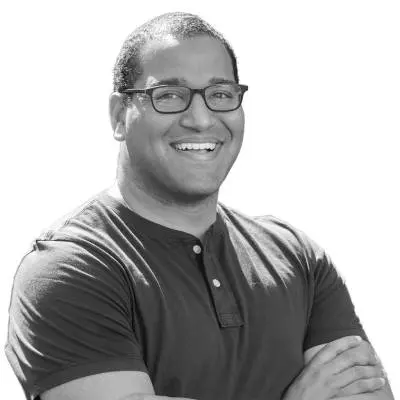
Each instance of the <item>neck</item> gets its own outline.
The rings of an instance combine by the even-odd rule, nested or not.
[[[169,228],[189,233],[197,237],[202,241],[206,231],[214,222],[216,218],[216,212],[218,193],[200,201],[191,203],[179,203],[171,201],[162,200],[149,193],[133,181],[123,176],[118,176],[114,186],[109,190],[109,194],[121,201],[129,208],[136,213],[144,218]]]

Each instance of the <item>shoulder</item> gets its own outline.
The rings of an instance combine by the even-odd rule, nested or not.
[[[37,238],[33,241],[29,250],[23,257],[15,273],[11,295],[10,312],[20,316],[21,322],[25,317],[23,311],[23,306],[38,317],[31,323],[40,325],[44,319],[48,321],[64,318],[60,315],[61,310],[73,310],[74,316],[77,310],[84,305],[84,309],[104,310],[109,300],[127,310],[131,301],[131,295],[130,282],[126,266],[121,258],[118,258],[116,253],[107,248],[107,242],[100,239],[108,231],[101,227],[101,205],[96,205],[97,198],[81,207],[79,211],[73,212],[47,229]]]
[[[44,241],[36,241],[31,249],[22,259],[14,276],[12,295],[13,300],[23,299],[34,303],[36,307],[47,310],[58,305],[58,301],[64,302],[68,299],[76,300],[85,298],[88,302],[94,293],[103,296],[103,292],[114,298],[123,298],[124,303],[130,296],[129,284],[127,286],[127,276],[125,267],[112,257],[95,251],[91,248],[87,248],[78,242],[63,240],[48,240]],[[14,301],[12,309],[18,307],[19,301]]]
[[[59,218],[41,232],[37,240],[69,240],[77,242],[81,239],[89,239],[88,234],[95,236],[108,228],[113,219],[113,214],[116,207],[115,202],[108,194],[106,190],[95,195]]]
[[[127,260],[127,248],[131,249],[141,247],[142,243],[136,221],[131,212],[121,203],[104,190],[60,218],[41,232],[31,244],[30,251],[40,252],[42,256],[49,256],[54,257],[56,253],[65,255],[69,254],[74,255],[80,249],[83,253],[87,253],[114,261],[120,260],[124,264]],[[52,251],[48,251],[51,247]]]
[[[329,274],[339,274],[337,270],[329,256],[322,247],[301,230],[278,218],[270,215],[252,217],[226,206],[219,204],[218,211],[224,222],[230,237],[234,242],[235,247],[245,249],[245,252],[258,253],[258,256],[268,260],[273,260],[273,264],[276,265],[277,261],[284,264],[285,268],[292,271],[299,271],[313,281],[319,277]]]
[[[17,270],[14,281],[14,287],[29,287],[32,282],[40,282],[41,286],[48,288],[55,286],[73,285],[79,282],[88,282],[93,279],[105,282],[116,279],[120,280],[124,273],[125,265],[118,245],[121,241],[119,235],[121,235],[118,225],[121,219],[118,215],[118,210],[114,209],[105,192],[101,192],[55,222],[44,230],[32,242],[22,259]]]
[[[295,227],[289,223],[272,215],[256,216],[249,216],[239,211],[219,203],[218,210],[226,225],[229,231],[237,233],[245,237],[250,237],[258,242],[263,243],[270,246],[274,245],[278,246],[282,249],[296,253],[304,253],[305,256],[313,258],[322,256],[323,250],[317,243],[301,230]]]

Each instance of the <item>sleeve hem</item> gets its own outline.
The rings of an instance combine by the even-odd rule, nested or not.
[[[339,330],[331,330],[324,332],[320,332],[311,339],[305,341],[303,347],[303,352],[311,348],[319,345],[328,343],[346,336],[358,335],[365,341],[370,342],[367,336],[363,330],[358,328],[353,329]]]
[[[52,374],[34,383],[30,389],[28,386],[27,390],[31,395],[32,400],[37,399],[39,395],[45,391],[70,381],[92,375],[115,371],[138,371],[148,373],[147,369],[141,358],[130,357],[132,358],[118,359],[104,360],[87,364],[79,365],[74,365],[68,368]]]

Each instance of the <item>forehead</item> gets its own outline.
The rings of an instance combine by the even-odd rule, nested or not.
[[[137,86],[156,84],[161,81],[175,79],[192,86],[203,86],[212,81],[217,79],[234,80],[233,68],[231,59],[225,47],[219,40],[205,36],[200,36],[187,39],[178,39],[172,36],[168,36],[160,40],[152,41],[145,46],[142,50],[142,67],[143,73],[137,83]]]

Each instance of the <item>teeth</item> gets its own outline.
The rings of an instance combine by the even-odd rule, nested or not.
[[[178,150],[184,150],[182,151],[189,150],[209,150],[213,151],[216,147],[216,143],[178,143],[180,144],[175,144],[174,147]]]

